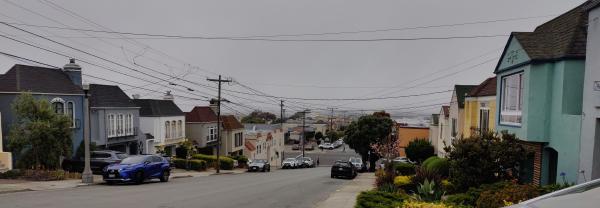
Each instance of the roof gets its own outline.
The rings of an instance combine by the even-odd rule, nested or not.
[[[449,106],[442,106],[442,110],[445,116],[445,117],[449,117]]]
[[[497,86],[496,77],[492,77],[488,78],[483,82],[479,85],[474,88],[468,93],[467,97],[474,97],[491,96],[495,96],[496,94],[496,90]]]
[[[600,7],[600,0],[590,0],[588,4],[587,4],[585,9],[588,11],[589,11],[598,7],[599,5]]]
[[[119,86],[107,85],[94,84],[90,84],[90,106],[93,107],[137,107],[137,105],[121,90]]]
[[[192,110],[192,111],[185,113],[186,117],[186,122],[216,122],[218,121],[217,116],[213,110],[210,107],[206,106],[195,106]]]
[[[43,67],[16,64],[4,74],[0,74],[0,91],[5,92],[16,92],[29,91],[33,93],[48,93],[71,94],[83,94],[83,91],[81,87],[73,83],[67,74],[60,69],[47,68]]]
[[[518,41],[531,60],[531,62],[546,61],[550,61],[567,58],[574,59],[585,59],[587,39],[587,30],[588,14],[586,8],[593,2],[587,1],[579,6],[539,26],[532,32],[512,32],[502,56],[504,56],[511,40],[514,38]],[[502,58],[497,65],[495,72],[497,72]]]
[[[253,151],[257,149],[256,148],[250,141],[246,141],[245,144],[245,148],[249,150],[249,151]]]
[[[242,129],[245,127],[234,117],[236,116],[231,115],[227,115],[225,116],[221,116],[221,118],[223,125],[224,129],[227,130]]]
[[[140,112],[140,116],[152,117],[175,116],[180,116],[185,115],[177,105],[171,100],[144,99],[133,99],[133,102],[139,107],[141,107]]]
[[[478,86],[476,85],[455,85],[455,88],[454,88],[457,98],[457,100],[459,108],[464,108],[464,104],[465,96],[474,88]]]

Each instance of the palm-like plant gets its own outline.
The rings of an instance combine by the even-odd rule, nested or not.
[[[434,181],[430,181],[426,178],[424,182],[419,184],[417,188],[417,192],[414,196],[415,199],[419,201],[432,202],[441,200],[441,199],[444,194],[444,193],[440,188],[436,187],[436,185]]]

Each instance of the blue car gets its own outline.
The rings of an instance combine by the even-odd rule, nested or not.
[[[104,168],[103,173],[103,180],[109,184],[112,184],[116,182],[132,182],[138,184],[142,184],[146,179],[158,178],[162,182],[166,182],[169,180],[170,172],[170,164],[165,158],[154,155],[137,155],[135,156],[127,157],[117,164],[112,164]]]

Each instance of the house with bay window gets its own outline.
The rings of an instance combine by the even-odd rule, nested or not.
[[[125,152],[129,154],[139,154],[144,153],[144,142],[140,134],[139,127],[140,122],[139,117],[140,107],[135,104],[131,98],[127,95],[117,86],[94,84],[90,84],[90,96],[89,100],[90,104],[90,139],[98,148],[114,150]]]
[[[465,117],[462,131],[463,137],[470,137],[473,133],[489,132],[493,132],[495,128],[496,97],[496,85],[497,87],[496,77],[491,77],[472,89],[465,98]]]
[[[186,127],[185,114],[173,101],[169,93],[167,93],[164,100],[156,99],[133,99],[133,102],[140,107],[139,120],[139,127],[142,138],[145,154],[153,154],[162,151],[167,155],[171,155],[175,153],[175,149],[180,142],[185,141],[186,135],[185,129]]]
[[[197,106],[193,108],[190,112],[185,113],[185,117],[186,127],[185,131],[189,139],[198,150],[200,153],[212,155],[216,155],[217,141],[217,129],[218,121],[216,113],[216,105],[212,104],[209,106]],[[219,151],[221,155],[226,155],[228,151]],[[225,145],[221,145],[223,150],[223,146]]]
[[[73,147],[72,151],[74,154],[83,140],[83,107],[84,93],[82,88],[81,67],[75,63],[75,59],[71,59],[69,63],[62,68],[52,68],[24,65],[19,64],[15,65],[3,74],[0,74],[0,112],[2,112],[1,123],[3,146],[5,152],[9,137],[8,132],[12,123],[15,118],[11,105],[17,96],[24,92],[28,92],[32,94],[34,98],[47,100],[55,112],[59,114],[63,114],[71,119],[72,139]]]
[[[222,140],[221,151],[222,155],[235,156],[239,155],[243,155],[243,149],[244,149],[243,145],[245,144],[244,135],[245,129],[244,125],[240,123],[236,117],[232,115],[221,116],[222,124]]]
[[[532,32],[512,32],[494,72],[497,78],[497,87],[496,128],[497,132],[506,131],[516,135],[531,152],[527,160],[521,164],[519,175],[522,181],[537,184],[550,184],[558,182],[576,182],[580,176],[579,165],[582,112],[582,100],[584,83],[586,48],[586,41],[588,17],[585,8],[585,3],[539,26]]]

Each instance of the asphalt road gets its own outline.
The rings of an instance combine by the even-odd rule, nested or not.
[[[330,166],[337,160],[347,160],[351,157],[360,157],[353,150],[346,146],[345,152],[343,146],[332,150],[323,149],[325,150],[316,149],[311,151],[305,151],[305,155],[312,158],[316,163],[318,157],[321,166]],[[287,146],[283,156],[286,158],[295,157],[301,154],[301,151],[295,150],[291,150],[291,146]]]
[[[190,178],[179,178],[166,183],[156,182],[149,182],[142,185],[99,185],[58,190],[22,192],[5,194],[0,194],[0,207],[5,208],[17,207],[22,208],[77,208],[134,207],[155,208],[204,207],[260,208],[269,207],[274,208],[299,207],[306,208],[313,207],[319,202],[324,200],[331,194],[350,181],[343,179],[330,179],[330,167],[318,167],[314,168],[285,170],[273,170],[267,173],[247,173],[227,175],[218,175]],[[349,152],[343,153],[330,152],[321,153],[314,151],[321,156],[326,154],[325,158],[336,158],[344,159],[348,157]]]

